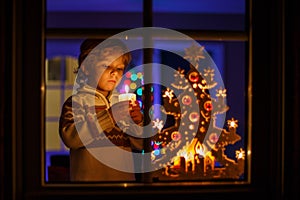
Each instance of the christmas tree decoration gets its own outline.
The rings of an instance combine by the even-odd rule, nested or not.
[[[240,179],[243,175],[244,171],[245,153],[243,149],[236,150],[236,160],[230,158],[225,154],[226,146],[235,143],[241,139],[241,136],[237,134],[238,120],[232,118],[227,121],[227,130],[222,127],[217,127],[216,122],[218,116],[225,113],[230,109],[226,104],[227,90],[221,86],[218,87],[218,81],[215,81],[215,69],[209,66],[202,68],[199,64],[203,60],[207,59],[204,47],[193,43],[189,48],[185,49],[186,55],[183,57],[191,63],[187,72],[179,67],[176,74],[174,72],[174,81],[171,86],[162,90],[163,108],[161,111],[170,116],[174,119],[174,123],[166,128],[162,128],[163,122],[159,119],[153,120],[153,131],[157,133],[151,139],[151,143],[153,150],[151,157],[153,163],[159,163],[159,169],[153,173],[153,179],[158,180],[187,180]],[[215,88],[215,95],[210,94]],[[196,99],[196,104],[193,104],[193,99]],[[165,158],[170,160],[163,160]]]
[[[235,158],[229,157],[226,153],[226,149],[228,145],[232,145],[241,140],[241,136],[237,132],[238,124],[238,120],[234,118],[228,119],[226,125],[224,125],[226,113],[229,109],[226,101],[227,93],[227,89],[221,84],[218,76],[216,76],[217,69],[204,47],[194,42],[191,46],[185,49],[185,54],[182,58],[187,60],[189,64],[188,68],[178,67],[174,72],[172,81],[168,87],[164,85],[159,89],[159,95],[152,87],[150,95],[146,98],[150,98],[154,105],[154,95],[161,96],[161,101],[160,114],[152,118],[152,133],[144,133],[147,135],[151,135],[150,142],[151,163],[156,170],[151,173],[152,178],[157,181],[174,180],[239,180],[243,178],[245,167],[245,150],[241,148],[235,151]],[[132,86],[129,88],[137,93],[137,98],[140,102],[141,107],[143,110],[143,76],[143,72],[134,68],[127,72],[123,83]]]

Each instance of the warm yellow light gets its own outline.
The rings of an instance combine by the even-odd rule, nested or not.
[[[227,123],[230,128],[236,128],[239,126],[237,124],[238,120],[235,120],[233,117],[231,120],[227,120]]]
[[[239,151],[238,149],[236,152],[236,158],[239,159],[244,159],[245,157],[245,152],[241,147]]]
[[[247,155],[251,155],[251,150],[248,150],[247,153]]]

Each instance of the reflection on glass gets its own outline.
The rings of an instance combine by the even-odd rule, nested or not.
[[[142,66],[144,62],[143,50],[136,50],[132,52],[133,60],[122,80],[122,85],[128,86],[130,92],[134,92],[141,108],[145,107],[144,94],[151,99],[152,106],[149,113],[152,117],[150,123],[153,136],[149,138],[145,152],[151,152],[151,164],[162,163],[157,171],[151,173],[149,178],[153,181],[228,180],[246,180],[245,168],[247,147],[245,140],[247,136],[247,126],[245,97],[246,79],[246,50],[248,45],[243,41],[198,41],[202,48],[187,47],[184,41],[167,39],[160,40],[156,39],[154,43],[152,61],[173,68],[174,73],[163,74],[158,67],[146,76]],[[192,30],[200,34],[201,30],[224,31],[246,31],[246,0],[191,0],[187,1],[177,0],[153,0],[152,11],[148,8],[143,8],[143,0],[114,0],[110,1],[88,0],[46,0],[46,29],[55,28],[59,36],[60,29],[67,29],[94,30],[96,34],[99,29],[106,31],[113,29],[127,29],[139,27],[143,27],[144,12],[152,12],[152,22],[153,26],[174,29],[183,29]],[[75,35],[76,39],[50,39],[46,39],[45,81],[46,85],[45,114],[45,182],[54,182],[69,181],[69,149],[64,146],[58,132],[58,122],[62,106],[67,97],[72,95],[75,77],[73,71],[78,65],[79,48],[82,41],[81,36]],[[168,144],[172,151],[172,158],[166,162],[161,162],[168,153],[165,148]],[[172,79],[168,88],[154,82],[164,80],[168,78]],[[146,91],[144,85],[145,77],[150,77],[154,81]],[[194,138],[187,144],[176,145],[179,141],[186,138]],[[207,66],[202,62],[209,57],[214,61]],[[219,84],[216,70],[212,67],[215,66],[224,84]],[[190,106],[194,96],[197,100],[197,107]],[[160,49],[167,46],[171,49],[173,53]],[[178,125],[182,125],[186,131],[181,133]],[[119,92],[125,92],[125,87],[118,87]],[[185,86],[191,86],[191,90],[185,90]],[[201,54],[204,49],[208,56]],[[71,33],[67,38],[75,38]],[[199,66],[202,70],[193,70]]]
[[[191,0],[187,1],[177,0],[153,0],[153,26],[174,29],[204,30],[220,30],[237,31],[241,31],[245,30],[246,26],[245,22],[246,4],[246,0]]]
[[[142,11],[143,5],[143,1],[129,0],[114,0],[110,1],[88,0],[46,0],[46,6],[47,10],[46,25],[47,28],[104,28],[108,29],[111,28],[128,28],[141,27],[143,20]]]
[[[180,0],[153,0],[153,26],[158,27],[163,27],[173,29],[206,30],[219,30],[242,31],[246,30],[245,18],[246,8],[246,0],[189,0],[188,2]],[[107,1],[91,0],[87,1],[81,0],[46,0],[47,14],[47,20],[46,24],[47,28],[104,28],[108,29],[119,28],[134,28],[143,26],[143,1],[129,0],[119,0]]]
[[[193,53],[202,51],[188,51],[184,43],[177,41],[166,41],[156,40],[154,46],[158,48],[153,52],[153,61],[177,69],[186,69],[178,72],[183,74],[184,80],[176,79],[176,74],[168,74],[175,79],[168,88],[153,84],[151,94],[152,104],[161,104],[167,108],[165,118],[169,123],[163,124],[163,116],[153,115],[152,124],[152,131],[156,133],[151,139],[151,162],[156,163],[167,153],[164,147],[173,141],[178,141],[190,134],[195,138],[189,144],[177,149],[173,152],[174,156],[169,162],[165,162],[161,169],[151,173],[151,180],[156,181],[201,180],[245,180],[245,162],[247,149],[245,144],[246,132],[245,124],[246,120],[245,113],[246,108],[245,101],[244,89],[246,84],[245,80],[240,78],[245,76],[245,64],[246,44],[242,42],[217,42],[199,41],[199,43],[211,58],[218,69],[224,82],[224,87],[215,83],[216,79],[215,72],[211,70],[209,65],[200,70],[200,74],[192,68],[202,64],[203,57]],[[68,169],[69,165],[68,149],[63,145],[58,132],[58,123],[61,107],[66,98],[72,94],[75,76],[73,71],[77,66],[77,60],[81,39],[47,39],[46,44],[46,119],[46,144],[45,154],[46,162],[45,169],[47,182],[64,181],[69,181]],[[133,55],[133,63],[122,80],[124,84],[129,86],[136,94],[142,108],[143,106],[143,71],[138,68],[143,62],[142,51],[135,51]],[[186,56],[186,60],[174,54],[159,49],[160,45],[169,45],[174,51]],[[193,112],[194,108],[189,108],[192,98],[196,93],[200,112]],[[185,126],[189,133],[180,133],[177,125],[185,121]],[[158,70],[154,73],[156,78],[164,79],[166,75],[160,76],[160,71]],[[194,90],[182,91],[181,89],[190,84]],[[172,101],[175,97],[171,95],[177,89],[177,100]],[[213,124],[212,129],[205,138],[209,125]],[[193,67],[189,66],[188,59],[194,60]],[[206,119],[208,112],[212,117],[211,119]],[[189,115],[181,114],[186,110]],[[206,91],[205,87],[210,89],[210,93]],[[155,109],[161,109],[155,107],[152,114],[155,114]],[[123,88],[118,88],[122,93]],[[183,105],[180,109],[179,104]],[[202,82],[204,77],[206,81]]]

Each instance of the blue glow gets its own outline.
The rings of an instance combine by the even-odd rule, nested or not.
[[[153,0],[153,8],[154,12],[164,12],[187,13],[220,13],[224,14],[228,13],[237,14],[241,14],[245,13],[245,0],[184,0]],[[142,12],[143,6],[143,0],[111,0],[107,1],[91,0],[48,0],[46,3],[47,11],[83,11],[118,12]]]
[[[138,78],[137,74],[132,74],[131,76],[131,80],[134,81],[136,81]]]
[[[91,11],[112,12],[141,12],[143,7],[143,1],[141,0],[111,0],[107,1],[103,0],[48,0],[47,3],[47,10],[50,11]]]
[[[184,0],[186,1],[180,0],[153,0],[153,10],[156,12],[160,12],[193,13],[217,13],[224,14],[228,13],[235,14],[241,14],[245,13],[245,0]]]
[[[138,88],[137,91],[137,95],[142,96],[142,88]]]
[[[156,156],[160,155],[160,151],[161,150],[158,149],[154,150],[154,155],[156,155]]]

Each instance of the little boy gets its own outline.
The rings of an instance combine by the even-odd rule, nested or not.
[[[76,92],[66,100],[62,108],[59,125],[59,133],[61,138],[64,143],[70,150],[70,173],[71,181],[135,181],[134,166],[134,161],[131,154],[132,148],[141,149],[141,140],[126,133],[117,125],[117,122],[124,121],[138,125],[142,125],[143,117],[137,102],[122,101],[112,105],[111,98],[116,87],[120,82],[125,69],[131,60],[131,56],[126,47],[120,40],[110,39],[104,41],[97,39],[87,39],[80,45],[80,54],[78,60],[77,76],[76,81],[78,85]]]

